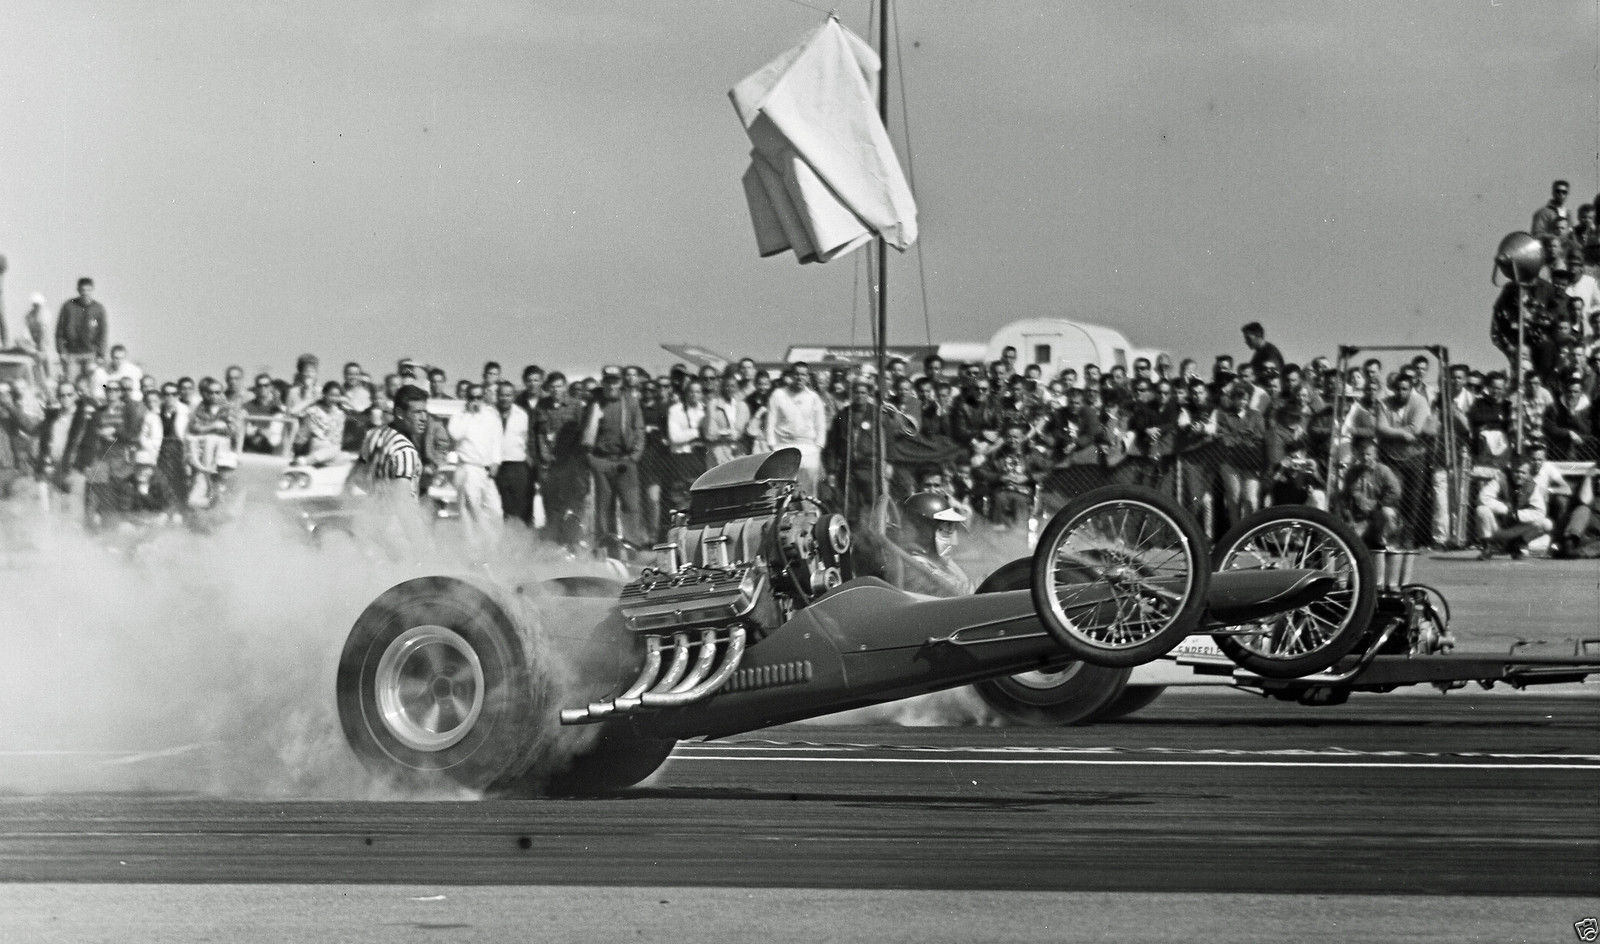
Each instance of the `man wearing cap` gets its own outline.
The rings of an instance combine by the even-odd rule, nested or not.
[[[602,537],[617,537],[640,544],[644,537],[640,525],[640,486],[638,464],[645,447],[645,432],[641,407],[634,397],[624,394],[622,373],[618,367],[608,366],[603,369],[599,394],[586,413],[582,443],[588,455],[595,494],[599,529]]]

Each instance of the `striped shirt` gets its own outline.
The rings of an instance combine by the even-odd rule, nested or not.
[[[373,428],[364,438],[359,453],[360,460],[369,466],[374,483],[389,481],[406,481],[412,491],[416,492],[419,487],[421,463],[419,454],[411,439],[391,425]]]

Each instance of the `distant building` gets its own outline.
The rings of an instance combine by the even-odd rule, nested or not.
[[[986,360],[999,360],[1005,347],[1013,346],[1017,349],[1019,365],[1038,364],[1047,379],[1066,367],[1081,371],[1086,364],[1097,364],[1103,371],[1119,365],[1131,371],[1134,359],[1147,357],[1153,365],[1163,352],[1158,349],[1137,348],[1119,331],[1108,327],[1063,319],[1037,318],[1014,321],[1000,328],[987,343]]]
[[[925,357],[935,353],[949,365],[961,363],[984,363],[999,359],[1005,346],[1016,346],[1019,366],[1038,364],[1047,378],[1068,367],[1081,371],[1086,363],[1096,363],[1103,371],[1119,365],[1130,371],[1136,358],[1147,357],[1154,365],[1162,350],[1134,347],[1120,330],[1066,319],[1040,318],[1014,321],[1000,328],[988,341],[963,341],[916,345],[889,345],[887,355],[904,359],[914,373],[919,371]],[[788,346],[782,363],[804,362],[824,366],[872,363],[876,354],[870,344],[800,344]],[[662,346],[687,361],[696,365],[709,363],[719,368],[733,361],[729,356],[699,345],[681,343]]]

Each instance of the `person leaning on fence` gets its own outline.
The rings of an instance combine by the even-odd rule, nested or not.
[[[1399,527],[1399,507],[1401,488],[1399,477],[1381,461],[1376,438],[1360,434],[1351,441],[1355,458],[1353,464],[1346,470],[1340,488],[1339,508],[1342,515],[1360,533],[1367,546],[1375,549],[1387,547],[1391,537]]]
[[[1249,384],[1236,383],[1226,389],[1222,403],[1214,413],[1213,421],[1218,449],[1218,473],[1221,478],[1229,525],[1233,526],[1260,507],[1261,478],[1266,459],[1265,442],[1265,422],[1263,416],[1248,405],[1253,389]]]
[[[1376,417],[1376,427],[1381,459],[1399,476],[1401,484],[1401,503],[1404,527],[1400,535],[1401,543],[1407,547],[1425,546],[1431,541],[1433,489],[1428,463],[1431,442],[1438,429],[1426,401],[1415,390],[1411,376],[1404,374],[1396,378],[1389,395],[1380,399]]]

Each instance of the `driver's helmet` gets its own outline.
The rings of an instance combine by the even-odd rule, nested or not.
[[[908,497],[902,508],[902,539],[909,550],[947,557],[955,547],[957,531],[967,522],[967,515],[955,506],[948,496],[937,492],[920,492]]]

